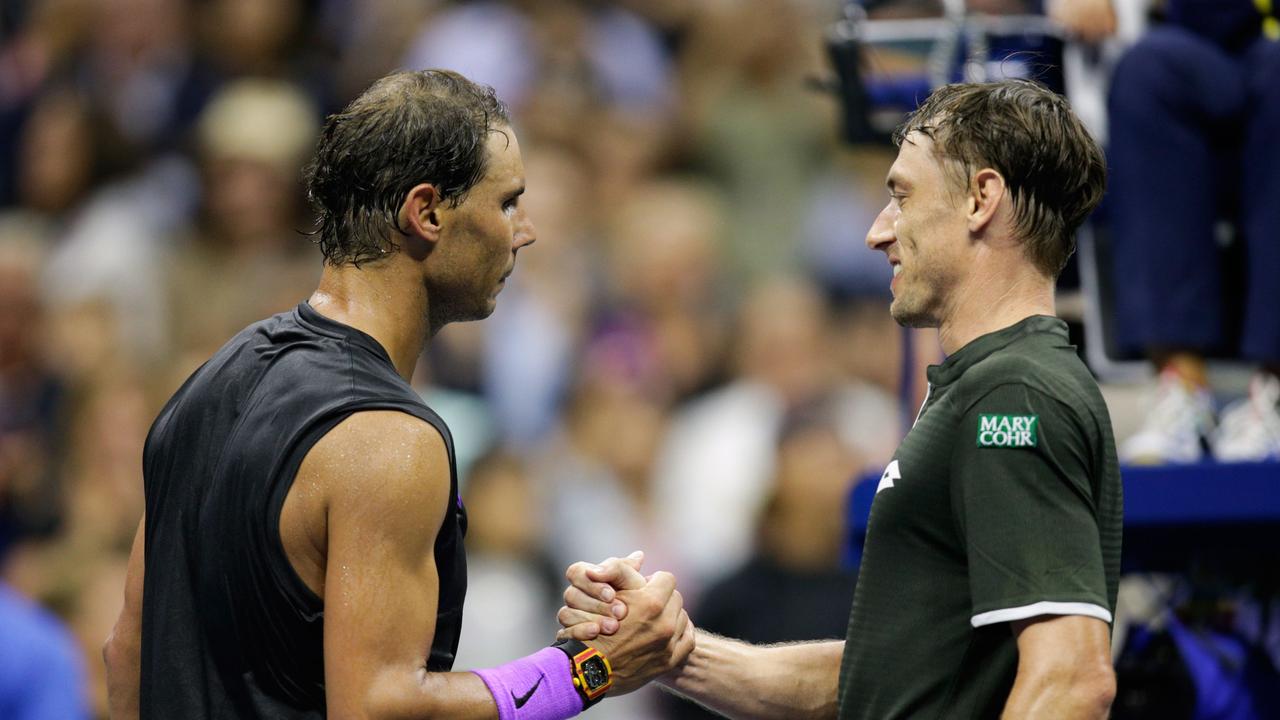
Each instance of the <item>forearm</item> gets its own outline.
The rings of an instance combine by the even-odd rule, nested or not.
[[[801,718],[832,718],[836,717],[839,670],[844,645],[843,641],[767,646],[755,646],[698,630],[695,649],[683,666],[661,682],[670,689],[728,717],[794,720]]]
[[[381,673],[370,689],[363,708],[353,708],[350,717],[361,717],[370,720],[421,720],[426,718],[447,717],[462,720],[496,720],[498,713],[493,697],[479,676],[470,672],[430,673],[424,671],[398,671],[389,669]]]
[[[423,668],[387,667],[378,671],[364,693],[328,688],[335,695],[329,705],[330,715],[368,720],[421,720],[444,717],[462,720],[523,719],[566,720],[580,714],[583,708],[583,695],[575,686],[569,657],[561,649],[549,647],[499,666],[466,672],[430,673]]]

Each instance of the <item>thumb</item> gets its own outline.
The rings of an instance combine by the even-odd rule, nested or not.
[[[638,572],[643,562],[644,552],[638,550],[623,558],[610,558],[597,566],[587,569],[587,578],[593,581],[608,584],[619,590],[640,588],[646,581]]]
[[[647,583],[645,577],[640,574],[637,568],[626,562],[620,562],[617,567],[618,569],[617,580],[614,586],[619,590],[634,590],[644,588]]]

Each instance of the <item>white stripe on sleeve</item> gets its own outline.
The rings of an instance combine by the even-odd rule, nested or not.
[[[971,625],[975,628],[998,623],[1021,620],[1041,615],[1077,615],[1093,617],[1111,624],[1112,616],[1110,611],[1094,603],[1041,601],[1030,605],[989,611],[971,617]]]

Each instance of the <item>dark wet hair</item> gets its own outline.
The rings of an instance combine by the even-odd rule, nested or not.
[[[962,83],[940,87],[895,131],[894,140],[898,145],[913,131],[932,138],[938,158],[955,161],[944,166],[961,189],[967,189],[973,172],[987,166],[1002,174],[1012,196],[1015,230],[1022,236],[1029,258],[1049,277],[1057,277],[1075,249],[1075,231],[1102,199],[1107,182],[1104,153],[1064,98],[1035,81],[1018,79],[989,83]]]
[[[314,236],[328,265],[356,264],[374,261],[395,248],[390,231],[399,230],[398,213],[409,190],[419,183],[433,183],[444,202],[455,207],[485,175],[487,161],[486,144],[488,133],[510,124],[509,112],[490,87],[477,84],[450,70],[399,72],[380,79],[346,107],[326,120],[314,158],[305,170],[306,194],[317,216],[318,226]]]

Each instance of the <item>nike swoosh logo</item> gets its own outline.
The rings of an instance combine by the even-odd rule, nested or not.
[[[516,697],[513,692],[511,693],[512,697],[515,702],[515,708],[518,709],[522,708],[529,700],[536,691],[545,677],[541,675],[535,684],[521,697]]]

